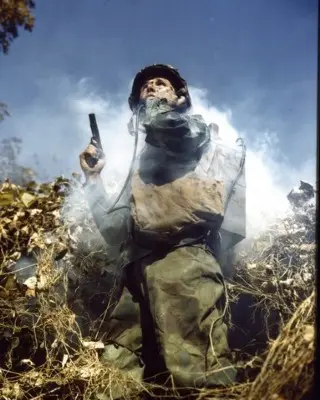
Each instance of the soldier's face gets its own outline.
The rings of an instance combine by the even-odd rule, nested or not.
[[[174,89],[169,80],[161,77],[156,77],[145,82],[141,89],[140,94],[140,100],[146,100],[147,98],[151,98],[166,99],[169,104],[174,104],[177,102],[178,98]]]

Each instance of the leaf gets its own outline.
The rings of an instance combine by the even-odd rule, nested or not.
[[[0,286],[0,298],[5,299],[9,297],[9,292],[4,288]]]
[[[7,291],[12,290],[16,288],[16,279],[15,275],[9,275],[4,286],[4,287]]]
[[[17,251],[15,251],[10,257],[11,260],[17,261],[19,260],[21,256],[21,252]]]
[[[37,200],[36,197],[27,192],[24,192],[21,196],[21,200],[23,203],[27,208],[29,207]]]
[[[6,206],[11,205],[14,201],[14,197],[13,193],[3,192],[1,193],[0,194],[0,206]]]
[[[28,297],[36,297],[36,293],[35,289],[30,289],[28,288],[25,293],[25,296]]]
[[[38,214],[40,214],[44,211],[40,209],[33,209],[29,211],[30,215],[30,216],[34,216]]]
[[[7,231],[0,225],[0,239],[7,239],[8,237]]]
[[[25,225],[27,226],[22,227],[20,230],[22,233],[27,234],[29,233],[29,226]]]

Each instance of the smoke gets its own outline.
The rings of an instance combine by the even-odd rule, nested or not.
[[[36,168],[41,179],[49,179],[58,175],[68,176],[73,172],[80,172],[79,161],[79,154],[87,145],[90,139],[90,132],[88,114],[95,112],[100,131],[107,164],[102,174],[107,191],[112,199],[120,191],[128,172],[133,152],[134,138],[129,135],[127,127],[131,114],[127,104],[128,85],[125,92],[114,95],[99,92],[88,78],[75,83],[66,78],[62,79],[54,78],[37,82],[39,95],[27,107],[10,109],[12,116],[0,125],[0,137],[14,136],[21,137],[24,143],[20,159],[22,164]],[[190,88],[195,114],[201,114],[208,123],[213,122],[219,125],[219,133],[225,140],[233,143],[239,135],[244,138],[247,148],[246,168],[247,184],[247,230],[249,236],[256,234],[286,212],[288,207],[286,196],[292,187],[298,184],[300,179],[315,184],[315,159],[307,159],[301,167],[297,168],[291,165],[286,156],[279,151],[277,143],[277,134],[270,132],[257,132],[253,142],[244,132],[240,132],[232,125],[232,110],[220,110],[210,104],[206,91],[198,88]]]
[[[256,138],[253,140],[248,137],[245,132],[239,132],[232,124],[232,111],[228,110],[220,111],[208,102],[208,97],[206,91],[192,88],[192,95],[195,113],[199,113],[205,118],[206,122],[216,122],[219,126],[219,134],[226,141],[233,143],[239,136],[244,138],[247,147],[246,164],[246,176],[247,188],[246,199],[247,203],[246,207],[247,217],[247,234],[248,238],[259,233],[278,218],[283,217],[289,210],[289,204],[286,196],[291,189],[298,184],[300,180],[304,180],[314,185],[316,176],[315,165],[315,159],[307,159],[301,167],[297,168],[290,164],[287,156],[279,151],[278,142],[278,135],[274,132],[256,132]]]

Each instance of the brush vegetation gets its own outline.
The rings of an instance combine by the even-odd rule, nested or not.
[[[234,275],[228,282],[228,303],[231,340],[238,344],[233,346],[234,362],[239,371],[239,382],[234,386],[222,389],[183,390],[140,384],[116,369],[99,361],[108,320],[108,312],[116,298],[117,276],[108,257],[106,248],[86,208],[79,177],[75,175],[70,180],[61,177],[50,183],[23,182],[19,186],[5,179],[0,186],[0,398],[6,400],[49,399],[95,399],[98,392],[109,393],[115,384],[125,388],[124,399],[144,399],[146,395],[158,398],[298,400],[311,398],[314,372],[315,306],[315,207],[308,205],[295,209],[285,218],[280,220],[251,242],[251,246],[240,252],[234,260]],[[244,311],[251,316],[240,320]],[[245,298],[246,310],[242,306]]]

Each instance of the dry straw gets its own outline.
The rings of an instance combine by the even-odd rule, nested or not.
[[[6,182],[0,185],[0,391],[0,398],[6,400],[49,399],[88,399],[111,398],[120,388],[125,399],[141,399],[150,396],[155,398],[234,399],[300,400],[310,393],[313,379],[315,301],[314,284],[314,207],[302,208],[278,223],[253,241],[252,246],[240,255],[235,262],[235,275],[232,282],[228,282],[229,303],[236,303],[243,294],[252,296],[253,310],[263,312],[266,330],[272,313],[276,312],[279,317],[276,337],[272,337],[266,342],[263,350],[243,361],[235,360],[240,369],[250,369],[254,365],[258,371],[232,387],[197,390],[179,390],[168,383],[167,388],[140,383],[109,365],[102,364],[99,357],[103,348],[103,329],[108,320],[106,311],[111,297],[105,290],[106,304],[101,315],[87,315],[86,333],[78,319],[84,315],[85,305],[88,300],[84,289],[89,281],[95,281],[101,268],[105,267],[106,250],[97,238],[94,228],[87,213],[82,213],[83,222],[79,225],[79,213],[74,220],[61,220],[61,206],[69,210],[64,196],[72,190],[82,191],[78,184],[61,178],[47,185],[30,184],[23,188]],[[71,284],[71,276],[76,276],[75,283]]]

